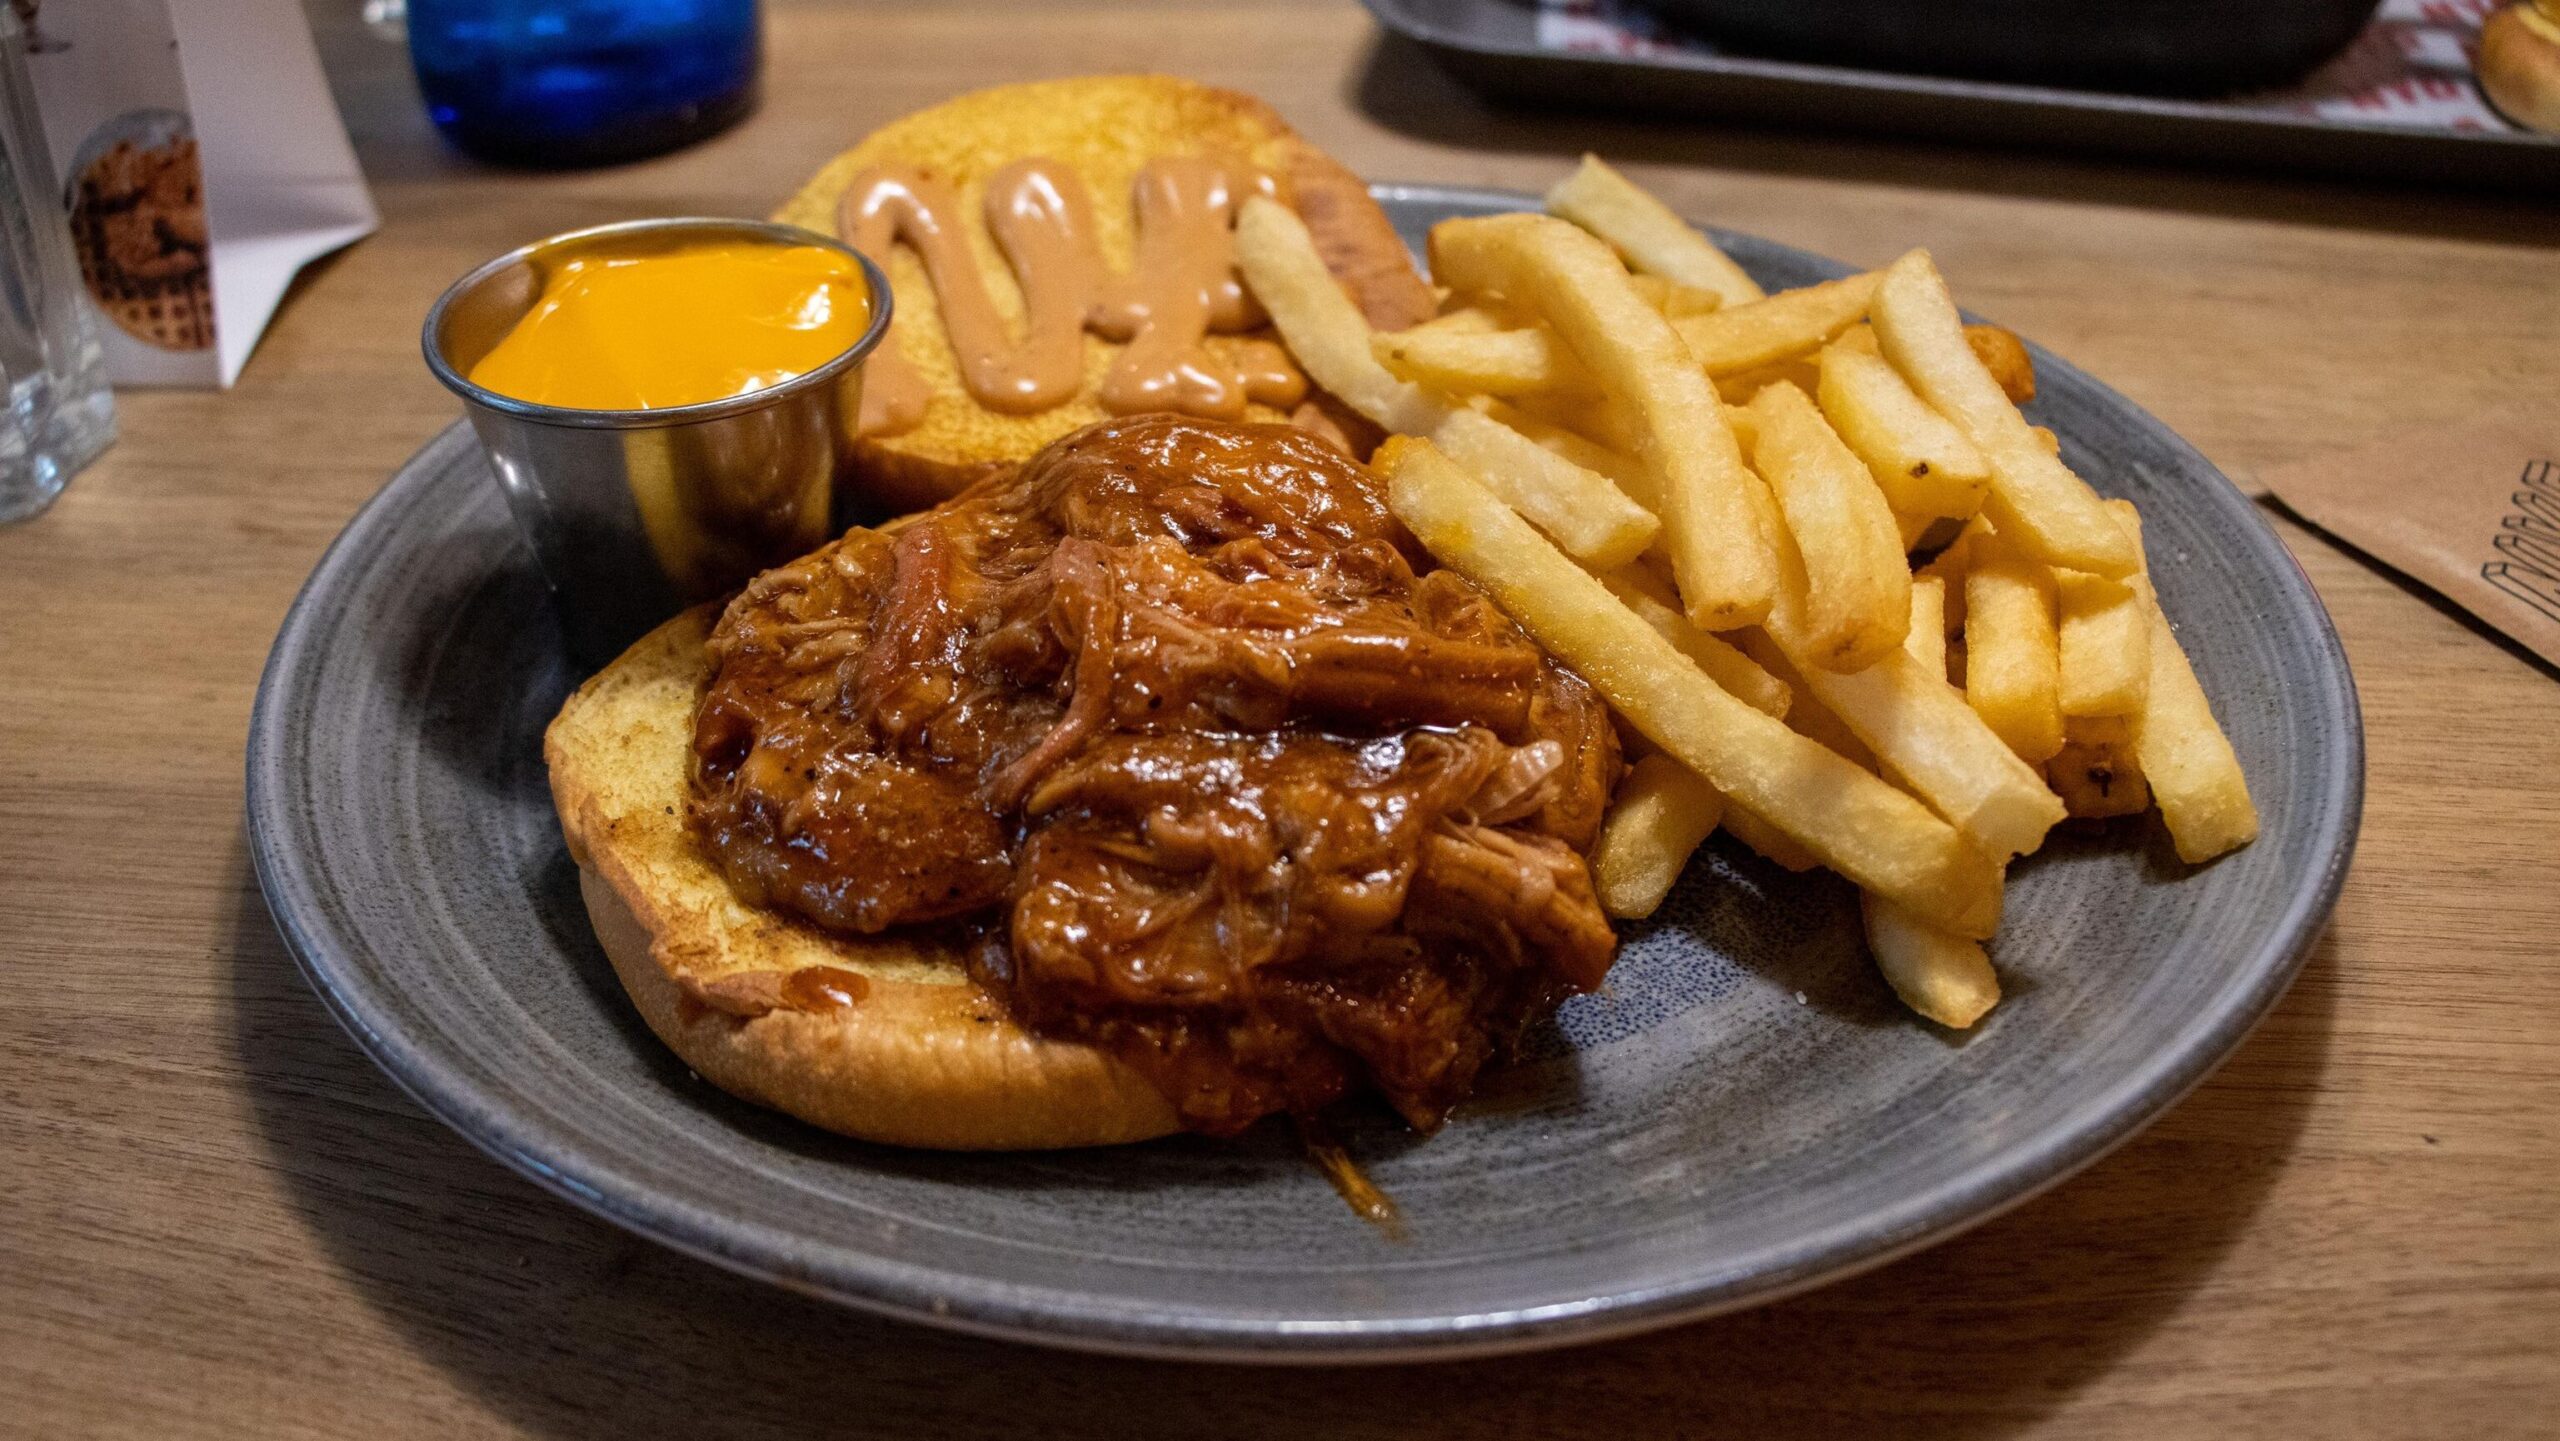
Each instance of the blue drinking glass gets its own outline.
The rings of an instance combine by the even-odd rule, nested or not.
[[[406,23],[414,68],[432,119],[446,138],[472,154],[502,163],[547,166],[603,164],[664,152],[717,132],[753,109],[762,55],[758,0],[408,0]]]

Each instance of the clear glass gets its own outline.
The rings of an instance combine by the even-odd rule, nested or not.
[[[26,67],[26,34],[12,8],[0,8],[0,382],[6,382],[6,416],[0,416],[0,523],[21,519],[43,510],[115,436],[114,414],[94,319],[85,303],[61,188],[53,172]]]

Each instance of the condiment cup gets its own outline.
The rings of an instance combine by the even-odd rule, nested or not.
[[[429,369],[461,398],[515,520],[559,600],[572,653],[596,665],[686,605],[724,594],[758,571],[814,549],[831,535],[835,481],[850,450],[864,364],[891,322],[889,282],[871,261],[834,238],[785,224],[718,218],[638,220],[573,231],[519,248],[476,268],[449,288],[426,315],[422,344]],[[854,258],[868,288],[872,316],[863,334],[843,352],[804,374],[752,393],[685,406],[645,409],[579,409],[527,402],[476,385],[466,377],[540,298],[547,267],[586,252],[624,252],[637,241],[747,242],[825,247]]]

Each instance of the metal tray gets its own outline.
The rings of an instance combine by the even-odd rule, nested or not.
[[[2208,101],[2165,99],[1765,60],[1669,45],[1643,45],[1637,54],[1582,53],[1540,45],[1538,7],[1529,0],[1363,0],[1384,28],[1423,47],[1459,80],[1493,97],[1548,105],[1669,115],[1758,120],[1819,129],[1868,131],[2085,153],[2172,158],[2297,173],[2400,179],[2560,193],[2560,139],[2509,129],[2418,126],[2302,113],[2267,95]]]

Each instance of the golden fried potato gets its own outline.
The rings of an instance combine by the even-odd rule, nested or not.
[[[1694,851],[1715,830],[1724,809],[1722,798],[1707,784],[1667,754],[1657,753],[1637,759],[1622,781],[1606,817],[1591,861],[1595,887],[1605,909],[1614,917],[1639,918],[1650,915],[1666,897]]]
[[[1837,671],[1856,671],[1901,646],[1910,621],[1910,581],[1901,534],[1883,494],[1867,468],[1831,428],[1809,398],[1794,386],[1781,382],[1762,391],[1749,408],[1754,420],[1753,462],[1774,495],[1806,577],[1802,640],[1814,665]]]
[[[1239,214],[1236,239],[1239,270],[1303,368],[1316,383],[1391,432],[1430,435],[1477,470],[1500,495],[1577,557],[1600,567],[1622,564],[1644,551],[1660,528],[1655,517],[1598,474],[1588,471],[1474,410],[1447,404],[1386,370],[1371,351],[1372,333],[1364,317],[1331,275],[1302,220],[1284,205],[1255,196]]]
[[[1653,499],[1687,613],[1700,626],[1717,631],[1754,623],[1766,613],[1775,565],[1748,491],[1760,483],[1746,468],[1718,400],[1669,324],[1634,292],[1618,259],[1589,234],[1548,216],[1504,215],[1441,222],[1430,234],[1434,273],[1461,289],[1490,291],[1537,312],[1562,336],[1609,393],[1625,400],[1642,428],[1641,457],[1656,483]]]
[[[1965,579],[1965,697],[1980,716],[2022,760],[2036,766],[2062,747],[2056,595],[2052,567],[1996,544],[1978,530],[1968,532],[1970,560]]]
[[[2064,747],[2044,765],[2046,778],[2073,818],[2092,819],[2139,814],[2151,808],[2150,791],[2137,762],[2129,720],[2122,716],[2081,716],[2066,718]]]
[[[1919,395],[1953,423],[1982,454],[1992,473],[1984,508],[2010,549],[2044,563],[2114,577],[2128,575],[2138,560],[2090,487],[2034,438],[2028,424],[1968,343],[1951,297],[1926,251],[1913,251],[1886,269],[1869,314],[1886,357]]]
[[[1605,242],[1634,270],[1717,295],[1725,305],[1759,300],[1764,292],[1730,257],[1661,202],[1591,154],[1585,154],[1576,172],[1547,193],[1544,204],[1549,213],[1578,225]]]
[[[2143,598],[2150,622],[2150,670],[2143,703],[2130,719],[2134,753],[2182,860],[2200,864],[2255,840],[2259,822],[2240,765],[2159,603],[2146,571],[2137,571],[2134,585]],[[2111,513],[2139,548],[2140,521],[2130,502],[2110,501]]]
[[[1374,462],[1387,479],[1390,508],[1433,556],[1485,590],[1548,651],[1583,677],[1638,731],[1728,798],[1783,831],[1835,870],[1951,932],[1981,938],[1997,926],[2002,870],[1919,802],[1727,692],[1454,462],[1425,441],[1393,436]]]
[[[1916,516],[1969,518],[1980,509],[1989,486],[1989,464],[1952,424],[1921,400],[1882,356],[1835,343],[1822,351],[1816,394],[1825,416],[1867,467],[1895,510]]]
[[[1996,975],[1981,944],[1939,929],[1891,901],[1868,892],[1861,899],[1868,943],[1882,974],[1903,1002],[1922,1016],[1955,1029],[1970,1028],[1997,1003],[2000,994]]]

